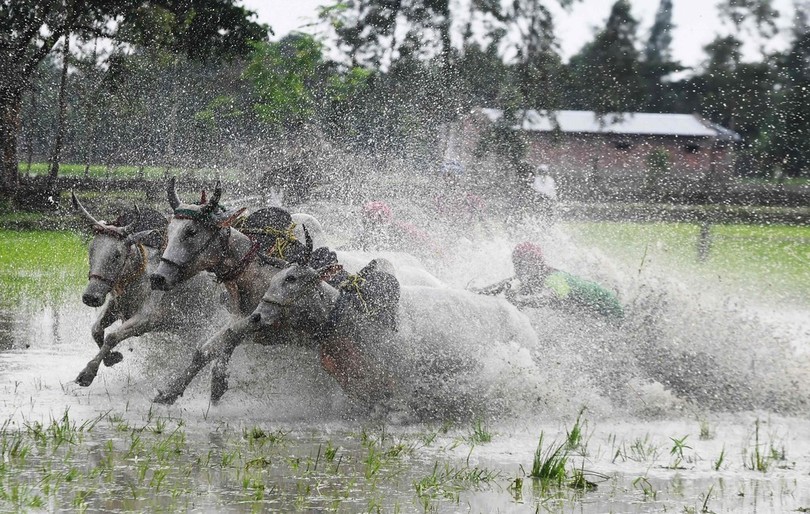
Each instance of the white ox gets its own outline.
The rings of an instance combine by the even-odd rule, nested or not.
[[[398,310],[398,327],[395,331],[363,315],[351,316],[342,320],[335,333],[320,342],[321,362],[349,396],[359,402],[397,408],[406,406],[411,412],[430,417],[466,417],[483,411],[503,412],[513,398],[507,392],[515,383],[528,384],[540,375],[531,355],[538,343],[536,334],[526,316],[504,300],[476,295],[463,290],[417,286],[401,286]],[[340,293],[321,279],[319,272],[309,267],[293,264],[274,275],[260,304],[253,313],[212,338],[196,352],[191,366],[158,393],[155,402],[171,403],[180,396],[199,370],[207,363],[246,340],[246,335],[257,333],[272,336],[293,327],[310,336],[317,334],[329,317]]]
[[[156,331],[184,332],[202,332],[220,309],[218,288],[208,276],[202,275],[185,283],[179,288],[169,293],[151,290],[148,275],[157,268],[160,257],[160,243],[166,227],[166,218],[156,212],[142,214],[138,211],[135,220],[122,227],[97,220],[85,209],[76,196],[72,195],[73,207],[81,211],[95,233],[90,245],[88,283],[82,296],[83,303],[89,306],[102,308],[91,330],[92,336],[100,350],[78,375],[76,382],[83,387],[90,386],[97,375],[101,362],[110,367],[123,359],[122,354],[113,349],[125,339]],[[111,330],[105,330],[120,319],[121,325]]]

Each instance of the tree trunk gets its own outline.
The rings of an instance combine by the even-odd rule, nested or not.
[[[84,92],[85,100],[84,137],[84,178],[89,177],[91,163],[93,156],[94,139],[96,126],[96,104],[98,100],[98,94],[90,95],[89,90],[91,83],[93,88],[98,88],[97,82],[98,78],[95,70],[98,54],[98,37],[95,37],[94,42],[90,65],[85,72],[85,80],[86,88]]]
[[[62,55],[63,60],[61,73],[59,95],[59,109],[57,125],[57,131],[50,162],[49,179],[52,180],[57,178],[59,171],[60,157],[64,138],[67,106],[66,89],[70,50],[70,35],[66,34]]]
[[[19,184],[18,162],[17,155],[17,141],[20,125],[20,115],[22,104],[22,92],[23,88],[18,85],[11,85],[0,90],[0,195],[10,198],[15,194]]]
[[[179,87],[177,76],[178,60],[176,57],[173,64],[172,83],[172,102],[170,114],[169,135],[164,157],[166,168],[164,175],[164,180],[167,180],[169,175],[169,169],[176,164],[175,153],[175,139],[177,127],[177,116],[179,99],[178,94]]]
[[[34,124],[32,119],[32,122],[28,124],[28,128],[26,138],[26,167],[25,176],[28,177],[30,176],[31,167],[33,159],[34,145]],[[37,114],[37,98],[38,86],[32,80],[31,89],[31,97],[30,95],[32,117],[36,118]]]

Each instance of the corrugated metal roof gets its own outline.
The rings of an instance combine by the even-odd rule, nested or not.
[[[634,135],[661,135],[691,137],[716,137],[729,140],[739,140],[740,136],[731,130],[706,122],[696,115],[664,113],[635,113],[605,114],[601,121],[593,111],[560,110],[551,112],[561,131],[572,133],[606,133]],[[527,110],[523,117],[523,111],[519,111],[518,116],[523,118],[520,127],[516,124],[513,128],[521,128],[528,131],[553,131],[554,124],[547,111]],[[484,108],[480,110],[493,122],[501,118],[502,110]]]

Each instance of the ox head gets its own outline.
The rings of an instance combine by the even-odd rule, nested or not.
[[[72,192],[72,203],[75,210],[80,211],[93,230],[94,236],[90,246],[88,284],[82,296],[83,302],[88,306],[97,307],[102,305],[107,295],[127,277],[131,277],[146,264],[144,255],[139,252],[135,254],[134,246],[141,242],[149,242],[155,235],[155,230],[145,230],[136,233],[135,230],[139,223],[141,216],[140,210],[135,205],[135,215],[122,216],[118,224],[110,224],[98,220],[89,213],[76,196]]]
[[[320,272],[308,266],[292,263],[272,277],[270,284],[260,303],[248,319],[259,328],[276,328],[283,324],[288,324],[302,330],[313,331],[325,322],[338,293],[322,281]]]
[[[242,210],[228,213],[219,203],[222,192],[221,185],[218,180],[211,198],[207,199],[204,191],[198,204],[182,204],[176,190],[175,177],[169,181],[167,190],[168,200],[173,212],[168,228],[168,241],[157,270],[150,277],[152,289],[169,290],[184,280],[193,276],[202,271],[211,269],[221,262],[226,251],[229,226],[241,215]]]

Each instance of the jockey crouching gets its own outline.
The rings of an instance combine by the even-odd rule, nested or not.
[[[337,261],[335,253],[326,248],[319,248],[313,252],[311,266],[322,271],[323,279],[338,289],[340,294],[326,322],[319,328],[314,338],[319,343],[321,363],[324,369],[335,378],[344,390],[354,396],[368,399],[372,403],[378,403],[390,397],[393,383],[381,364],[371,361],[372,346],[381,338],[390,336],[397,329],[397,315],[400,296],[400,285],[387,261],[374,259],[356,275],[349,275]],[[385,388],[380,388],[379,383],[390,384]],[[366,384],[377,384],[370,387]]]
[[[512,260],[515,271],[515,276],[483,288],[470,288],[474,292],[490,295],[504,294],[506,299],[518,307],[535,307],[548,306],[568,310],[578,310],[598,314],[607,318],[618,320],[624,317],[623,309],[615,293],[595,282],[589,281],[569,273],[552,268],[545,262],[541,247],[528,241],[517,245],[512,252]]]

